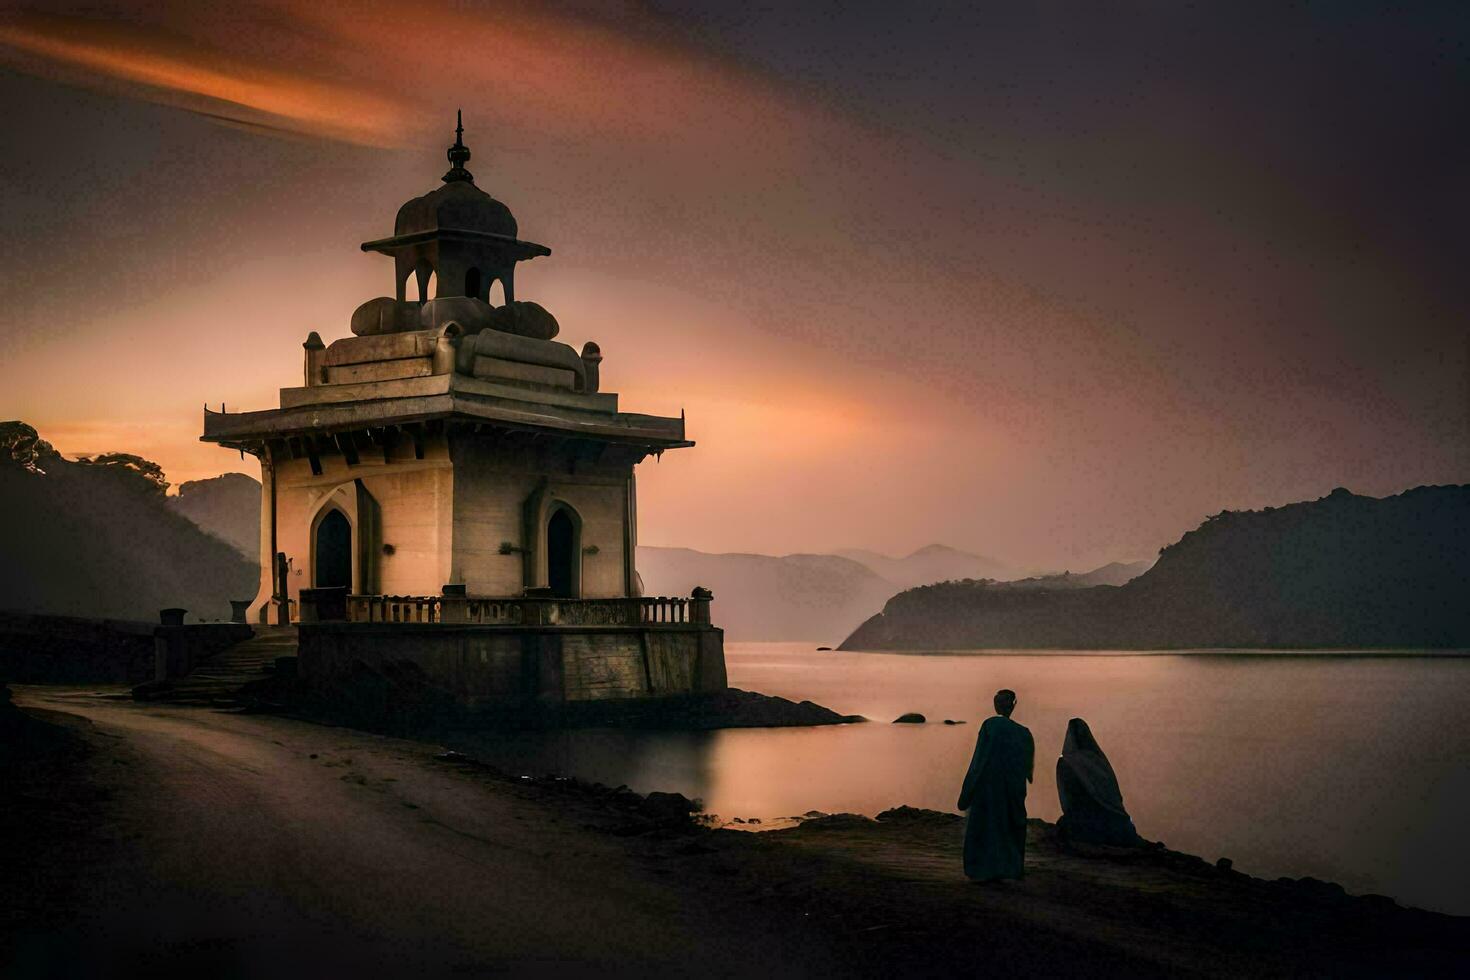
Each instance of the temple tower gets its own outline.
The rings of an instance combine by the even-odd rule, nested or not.
[[[301,617],[303,590],[345,588],[355,600],[388,597],[551,597],[566,600],[629,599],[642,592],[634,560],[637,538],[635,465],[651,454],[688,446],[683,419],[620,412],[617,395],[601,390],[601,350],[590,341],[579,350],[558,341],[558,320],[536,303],[516,299],[515,265],[551,253],[545,246],[522,240],[510,209],[474,184],[460,124],[441,185],[398,209],[393,235],[361,246],[394,259],[394,294],[364,302],[351,316],[350,334],[328,344],[314,331],[305,340],[303,383],[281,389],[279,408],[241,413],[205,412],[203,440],[254,454],[262,471],[261,580],[250,621],[278,623]],[[423,297],[431,276],[438,285],[433,298],[407,299],[410,276]],[[503,286],[504,304],[490,305],[494,284]]]

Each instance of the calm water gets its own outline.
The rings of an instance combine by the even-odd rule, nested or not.
[[[1311,875],[1340,882],[1353,892],[1380,892],[1417,906],[1470,915],[1470,764],[1470,659],[1308,656],[1046,654],[934,656],[817,652],[808,644],[730,643],[727,652],[731,685],[865,715],[875,723],[825,728],[684,733],[643,733],[602,730],[472,739],[462,747],[508,767],[562,772],[642,791],[673,790],[704,800],[708,810],[727,818],[779,818],[814,810],[871,814],[902,803],[949,811],[993,691],[1010,686],[1021,698],[1014,718],[1032,729],[1037,749],[1037,773],[1028,803],[1029,814],[1055,820],[1059,813],[1053,769],[1069,717],[1086,718],[1115,767],[1130,811],[1142,835],[1209,859],[1229,855],[1240,870],[1267,877]],[[908,710],[924,713],[932,723],[918,727],[888,723]],[[968,722],[958,727],[938,724],[947,717]]]

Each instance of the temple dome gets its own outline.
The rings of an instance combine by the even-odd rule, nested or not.
[[[518,233],[517,223],[509,208],[467,180],[455,180],[407,202],[399,209],[395,223],[395,236],[424,232],[447,230],[482,232],[515,238]]]

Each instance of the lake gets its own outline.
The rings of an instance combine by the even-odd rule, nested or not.
[[[727,656],[731,686],[816,703],[872,719],[872,723],[818,728],[669,733],[594,730],[461,739],[460,747],[508,768],[565,773],[645,792],[665,789],[701,799],[712,813],[763,822],[816,810],[873,814],[901,804],[951,811],[978,731],[998,687],[1019,692],[1015,719],[1030,728],[1036,741],[1036,777],[1027,802],[1030,815],[1055,820],[1059,814],[1053,771],[1069,717],[1085,717],[1116,770],[1130,813],[1143,836],[1211,860],[1228,855],[1239,870],[1265,877],[1308,875],[1341,883],[1354,893],[1378,892],[1419,907],[1470,915],[1470,848],[1461,837],[1470,820],[1470,658],[1338,655],[1055,653],[932,655],[819,652],[806,643],[728,643]],[[892,725],[892,719],[911,710],[928,716],[926,725]]]

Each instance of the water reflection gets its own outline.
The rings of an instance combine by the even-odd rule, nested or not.
[[[610,785],[627,785],[643,793],[658,789],[678,791],[692,798],[707,799],[712,793],[712,773],[716,764],[714,746],[719,733],[703,732],[643,732],[612,729],[587,729],[566,731],[456,736],[451,743],[457,748],[511,772],[537,775],[549,773],[568,774]]]
[[[1027,806],[1032,815],[1055,819],[1059,813],[1053,772],[1069,717],[1084,716],[1106,746],[1139,833],[1210,859],[1228,854],[1243,871],[1264,875],[1312,875],[1443,911],[1470,913],[1470,854],[1460,843],[1460,830],[1470,818],[1470,772],[1462,761],[1470,747],[1470,660],[1299,657],[1039,655],[917,656],[815,652],[806,644],[729,644],[731,684],[869,716],[874,723],[834,728],[664,733],[595,730],[466,739],[462,747],[509,768],[562,772],[639,790],[675,790],[700,799],[721,816],[769,819],[816,809],[874,814],[899,803],[951,810],[975,737],[996,689],[1009,686],[1021,695],[1015,718],[1033,731],[1037,749],[1036,780]],[[913,726],[888,724],[908,710],[923,712],[932,724]]]

